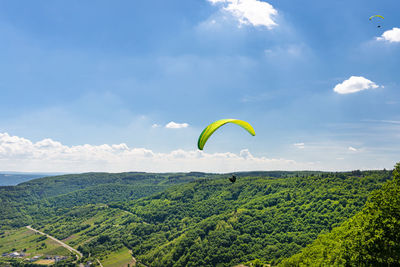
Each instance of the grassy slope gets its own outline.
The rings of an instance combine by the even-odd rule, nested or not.
[[[122,248],[122,249],[115,252],[109,255],[102,257],[100,260],[103,266],[108,267],[125,267],[129,264],[132,267],[134,262],[132,256],[127,248]]]
[[[28,258],[36,255],[55,255],[66,256],[70,254],[68,250],[62,247],[54,241],[48,238],[44,239],[42,235],[36,233],[23,227],[18,229],[10,230],[5,231],[0,237],[0,254],[14,252],[12,251],[17,251],[22,252],[25,248]]]

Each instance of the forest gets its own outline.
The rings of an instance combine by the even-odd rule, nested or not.
[[[118,174],[92,173],[41,178],[14,186],[0,187],[1,200],[0,217],[2,233],[28,225],[62,240],[67,240],[69,245],[78,249],[84,256],[79,262],[102,260],[122,250],[129,250],[139,264],[154,266],[234,266],[240,264],[251,266],[275,265],[292,266],[316,264],[323,265],[342,265],[386,263],[399,263],[399,258],[395,256],[400,241],[398,233],[399,225],[399,164],[395,170],[338,172],[260,172],[238,173],[237,183],[228,182],[229,174],[183,173],[154,174],[148,173],[122,173]]]

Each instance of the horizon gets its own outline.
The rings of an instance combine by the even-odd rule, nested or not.
[[[63,173],[39,172],[25,172],[3,171],[0,170],[0,174],[8,175],[45,175],[49,177],[55,176],[72,175],[76,175],[94,173],[118,174],[121,173],[134,173],[157,174],[174,174],[178,173],[185,174],[196,173],[221,175],[238,174],[258,172],[264,173],[275,172],[309,172],[332,173],[346,173],[356,171],[368,172],[369,171],[392,171],[394,169],[387,169],[369,169],[361,170],[357,169],[353,170],[333,171],[319,170],[256,170],[246,171],[224,172],[220,173],[216,172],[204,172],[198,171],[176,172],[157,172],[135,171],[113,172],[85,172],[67,173],[69,172]]]

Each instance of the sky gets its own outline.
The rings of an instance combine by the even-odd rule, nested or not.
[[[0,171],[52,172],[125,171],[169,172],[183,171],[232,172],[255,170],[312,170],[335,171],[362,169],[391,169],[400,159],[400,42],[400,2],[392,0],[316,1],[207,0],[67,1],[21,1],[0,1]],[[210,138],[202,151],[197,149],[197,139],[203,129],[212,122],[224,118],[247,120],[254,128],[257,136],[252,136],[236,125],[224,125]]]

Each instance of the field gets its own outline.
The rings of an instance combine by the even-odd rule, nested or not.
[[[54,260],[50,260],[42,259],[44,260],[39,260],[36,262],[34,263],[38,264],[45,265],[50,265],[55,263],[55,262]]]
[[[134,266],[134,260],[132,256],[127,248],[125,248],[108,255],[102,260],[100,260],[103,266],[106,267],[125,267],[129,265],[130,266]]]
[[[31,258],[35,256],[69,256],[70,252],[66,249],[54,241],[41,235],[34,232],[23,227],[15,230],[10,230],[3,232],[0,236],[0,254],[7,253],[15,252],[16,251],[20,253],[22,252],[26,255],[22,258]],[[2,257],[3,260],[8,260],[8,257]]]
[[[128,218],[134,217],[132,215],[119,209],[110,208],[106,205],[88,205],[75,210],[75,212],[71,214],[65,214],[65,218],[56,218],[56,220],[49,219],[44,227],[38,227],[41,232],[48,233],[52,233],[53,236],[64,242],[72,247],[77,248],[97,238],[97,235],[101,233],[101,228],[106,225],[116,229],[122,228],[121,223]],[[79,219],[70,220],[71,218],[75,218],[75,216],[79,216]],[[70,235],[71,231],[74,234]]]
[[[13,252],[14,251],[24,251],[28,256],[43,255],[52,255],[67,256],[70,254],[68,250],[62,247],[54,241],[34,232],[29,230],[25,228],[20,228],[16,230],[9,230],[4,232],[0,237],[0,254]]]

